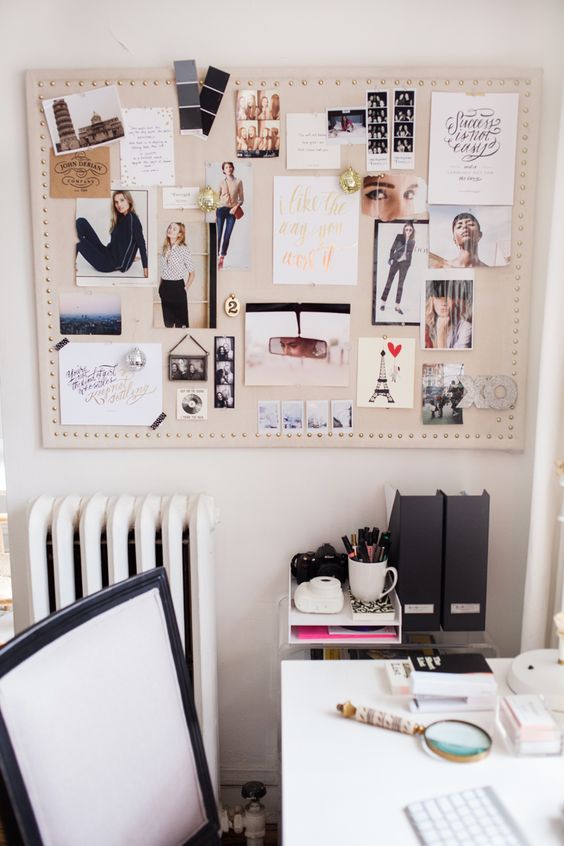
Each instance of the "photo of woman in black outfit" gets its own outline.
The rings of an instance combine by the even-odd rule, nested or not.
[[[403,230],[401,234],[396,235],[390,251],[388,262],[390,267],[386,284],[382,293],[381,298],[380,311],[384,310],[396,274],[399,274],[398,281],[395,304],[395,311],[402,315],[403,311],[400,307],[405,279],[411,264],[413,252],[415,245],[415,229],[413,223],[409,222],[403,226]]]
[[[131,192],[124,190],[112,191],[109,231],[109,242],[104,244],[96,229],[85,216],[76,216],[76,230],[78,241],[76,248],[77,256],[81,255],[92,269],[101,274],[124,274],[128,272],[139,257],[141,267],[127,275],[148,277],[148,260],[146,243],[141,220],[136,212],[134,200]],[[77,205],[77,214],[82,208],[91,209],[99,221],[98,205],[83,205],[104,202],[97,200],[85,200],[81,205]]]

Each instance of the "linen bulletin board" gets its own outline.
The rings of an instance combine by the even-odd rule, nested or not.
[[[34,70],[26,74],[43,446],[61,448],[156,447],[465,448],[521,450],[524,444],[527,345],[541,85],[540,70],[471,68],[231,68],[223,96],[213,84],[207,138],[192,129],[190,107],[172,67],[125,70]],[[122,279],[90,275],[77,248],[81,215],[97,195],[88,182],[107,169],[112,191],[131,190],[145,235],[148,260],[140,251]],[[125,154],[119,142],[88,148],[95,163],[90,173],[71,162],[73,184],[65,197],[65,164],[75,154],[55,155],[49,121],[58,107],[58,132],[69,116],[65,106],[43,106],[71,95],[114,90],[136,140]],[[195,279],[188,291],[189,327],[165,325],[165,305],[160,293],[159,255],[170,223],[184,223]],[[504,190],[486,199],[473,195],[472,179],[495,168],[497,106],[513,127],[514,158],[505,159]],[[448,127],[448,156],[464,149],[464,102],[489,116],[484,123],[469,123],[481,150],[458,175],[452,161],[438,159],[429,140]],[[242,182],[241,219],[199,209],[196,195],[208,184],[216,193]],[[480,256],[469,271],[444,253],[453,247],[457,212],[468,228],[480,226]],[[382,202],[389,182],[405,176],[403,195],[413,202],[407,211],[364,213],[365,202]],[[432,340],[442,297],[457,297],[470,312]],[[138,169],[151,171],[151,153],[142,149],[146,131],[158,158],[159,180],[146,190]],[[113,127],[91,102],[84,132]],[[177,381],[186,364],[199,368],[195,381]],[[338,179],[348,167],[349,191],[360,176],[359,192],[344,191]],[[98,201],[105,216],[112,202],[107,184]],[[331,212],[346,209],[335,229],[336,250],[332,242]],[[206,82],[206,68],[199,68],[194,93]],[[448,100],[436,94],[465,95]],[[226,255],[227,225],[232,227]]]

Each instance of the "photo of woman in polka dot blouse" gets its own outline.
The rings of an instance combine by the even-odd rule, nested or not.
[[[194,265],[191,252],[186,243],[186,229],[183,222],[172,222],[167,227],[166,234],[160,259],[160,277],[159,294],[161,301],[162,313],[164,325],[168,328],[189,327],[187,292],[195,277]]]

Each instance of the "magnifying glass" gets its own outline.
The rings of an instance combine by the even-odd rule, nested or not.
[[[491,750],[492,742],[490,735],[482,728],[466,721],[447,719],[434,722],[427,726],[420,725],[402,717],[362,706],[355,707],[350,701],[337,705],[337,710],[344,716],[371,725],[414,736],[420,736],[427,751],[443,759],[460,763],[478,761],[486,757]]]

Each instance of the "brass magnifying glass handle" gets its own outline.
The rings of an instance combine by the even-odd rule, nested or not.
[[[344,717],[351,718],[363,723],[410,735],[420,735],[425,731],[425,727],[412,721],[400,716],[377,710],[364,706],[355,706],[349,701],[342,704],[337,704],[337,709]]]

